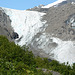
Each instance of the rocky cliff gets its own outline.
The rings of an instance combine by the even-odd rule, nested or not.
[[[12,37],[13,29],[11,26],[11,21],[8,15],[6,15],[6,14],[2,8],[0,8],[0,35],[4,35],[5,36],[11,41],[14,39]]]

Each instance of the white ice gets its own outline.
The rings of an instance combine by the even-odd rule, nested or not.
[[[42,8],[49,8],[53,6],[57,5],[62,2],[67,0],[58,0],[54,2],[45,6],[42,6]]]
[[[4,9],[5,13],[8,15],[9,15],[10,18],[12,22],[11,23],[12,28],[13,26],[14,31],[18,33],[20,38],[21,36],[22,38],[20,42],[17,43],[22,46],[26,44],[29,44],[34,36],[35,35],[43,29],[41,28],[45,25],[46,21],[42,22],[41,20],[43,15],[45,15],[45,13],[41,13],[36,11],[31,11],[21,10],[17,10],[5,8],[1,8]],[[17,44],[16,40],[15,43]]]
[[[57,60],[61,63],[64,63],[64,61],[66,65],[67,61],[71,66],[74,62],[75,64],[75,42],[73,41],[63,41],[58,38],[53,38],[54,42],[55,42],[59,45],[51,52],[55,55],[54,56],[53,58]]]

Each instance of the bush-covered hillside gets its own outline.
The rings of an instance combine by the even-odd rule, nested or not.
[[[4,36],[0,36],[0,75],[52,75],[52,71],[56,71],[63,75],[75,75],[75,63],[74,66],[71,68],[70,66],[66,66],[63,64],[59,64],[56,60],[55,62],[54,60],[50,62],[46,59],[48,58],[45,58],[35,57],[31,51],[28,51],[28,48],[26,46],[22,47],[21,47],[17,45],[16,46],[14,42],[9,42],[7,38]],[[48,70],[44,72],[42,69],[46,69]]]

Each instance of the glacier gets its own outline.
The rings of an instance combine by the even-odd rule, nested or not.
[[[16,41],[15,39],[15,43],[21,45],[22,46],[26,44],[28,44],[32,41],[31,40],[34,36],[34,34],[35,36],[38,32],[43,31],[42,28],[43,27],[47,24],[44,24],[47,22],[45,21],[42,22],[41,20],[43,15],[45,15],[45,13],[41,13],[36,11],[30,11],[22,10],[18,10],[6,8],[2,8],[5,12],[8,16],[9,15],[10,18],[12,22],[11,23],[12,28],[13,26],[14,31],[18,33],[19,35],[19,37],[23,37],[20,42],[17,43],[18,38]]]
[[[44,20],[42,21],[43,16],[47,14],[46,13],[42,13],[37,11],[33,11],[21,10],[17,10],[13,9],[5,8],[2,7],[2,8],[9,17],[10,17],[11,21],[11,25],[14,31],[18,33],[19,34],[19,38],[17,39],[16,38],[15,43],[21,46],[31,44],[36,50],[40,50],[42,49],[45,53],[49,55],[48,59],[49,58],[54,59],[60,62],[60,63],[64,63],[65,62],[66,64],[68,61],[71,66],[74,62],[75,64],[75,42],[73,41],[68,40],[70,41],[63,41],[60,39],[55,37],[51,37],[53,36],[47,33],[45,33],[45,30],[48,25],[48,24],[45,23],[48,21]],[[35,37],[39,32],[43,33],[37,37]],[[49,7],[51,6],[47,6],[47,8]],[[34,36],[35,38],[33,41]],[[20,39],[19,43],[18,41]],[[45,6],[44,8],[46,8]]]

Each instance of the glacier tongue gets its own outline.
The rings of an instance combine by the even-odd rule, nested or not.
[[[22,40],[17,43],[17,41],[15,41],[15,43],[21,45],[22,46],[26,44],[29,44],[34,36],[35,35],[39,32],[42,31],[42,27],[45,26],[46,21],[42,22],[41,20],[43,15],[45,15],[45,13],[42,13],[34,11],[18,10],[10,9],[6,8],[2,8],[5,12],[8,16],[9,15],[10,18],[12,22],[11,23],[12,26],[15,32],[16,32],[20,35],[18,36],[22,38],[19,40]]]

